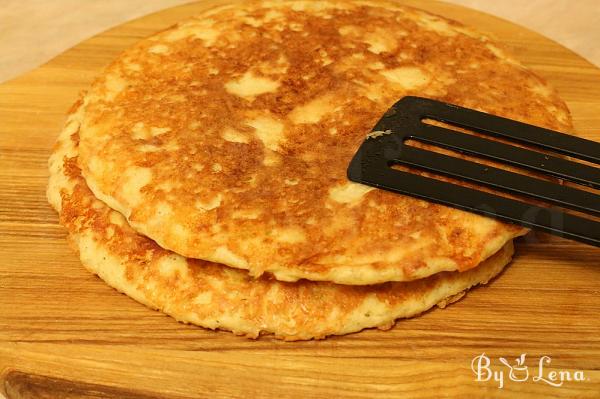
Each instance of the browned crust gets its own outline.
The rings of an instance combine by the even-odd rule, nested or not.
[[[479,35],[461,33],[467,29],[455,21],[442,21],[460,32],[452,37],[417,26],[415,17],[427,15],[413,9],[400,11],[362,6],[347,10],[331,11],[331,19],[300,12],[286,13],[287,27],[277,34],[272,22],[256,28],[244,23],[233,8],[210,17],[240,35],[239,40],[222,34],[212,47],[205,47],[200,39],[190,38],[169,43],[169,54],[147,54],[150,47],[162,42],[168,32],[140,43],[120,57],[94,85],[92,91],[102,96],[110,73],[122,75],[129,86],[112,100],[91,101],[86,107],[85,124],[105,125],[108,139],[101,144],[83,131],[81,167],[96,196],[114,201],[137,230],[155,239],[163,246],[190,257],[226,261],[214,254],[215,247],[224,246],[247,263],[229,265],[249,269],[256,277],[267,270],[281,279],[294,280],[301,277],[353,284],[363,284],[392,280],[410,280],[444,269],[427,265],[433,259],[445,259],[447,269],[469,270],[525,230],[498,222],[481,231],[477,227],[488,220],[459,211],[377,190],[367,194],[359,206],[332,203],[329,199],[330,188],[346,183],[345,168],[358,145],[384,111],[401,96],[414,94],[427,96],[559,130],[571,128],[567,107],[543,80],[511,59],[500,60],[494,43]],[[281,76],[256,69],[256,75],[279,80],[278,92],[261,94],[250,100],[229,93],[222,87],[259,63],[275,64],[282,54],[290,61],[289,70]],[[364,67],[378,62],[386,69],[411,67],[427,69],[433,78],[427,86],[412,90],[384,87],[381,100],[368,99],[361,85],[380,83],[377,73]],[[283,122],[286,139],[278,152],[281,162],[275,169],[262,165],[267,150],[245,121],[262,111]],[[286,118],[295,107],[332,92],[341,109],[312,124],[293,124]],[[368,51],[369,44],[340,35],[338,28],[347,25],[361,26],[364,35],[379,29],[407,34],[395,37],[399,44],[395,50],[378,54]],[[144,199],[136,206],[120,191],[128,182],[118,178],[127,167],[151,168],[153,180],[140,190]],[[150,126],[170,127],[170,132],[145,140],[134,139],[129,133],[140,120]],[[290,243],[278,242],[277,230],[300,229],[306,240]],[[249,137],[249,143],[227,142],[220,137],[225,128],[232,128]],[[92,156],[117,166],[98,176],[89,167]],[[208,201],[222,195],[222,205],[207,212],[193,207],[197,200]],[[366,58],[342,71],[336,70],[352,52],[360,52]],[[151,224],[161,204],[167,204],[175,211],[161,223]],[[142,143],[164,148],[174,143],[179,149],[146,153],[135,150]],[[259,19],[269,11],[251,4],[246,8],[250,16]],[[257,219],[240,219],[234,215],[243,212],[260,212]],[[388,255],[401,248],[407,251],[390,262]],[[175,182],[181,185],[168,190],[160,183]],[[127,67],[132,61],[140,66],[140,72]],[[323,66],[321,52],[333,61]],[[303,24],[302,31],[291,30],[293,24]],[[209,170],[215,162],[219,164],[220,172]],[[167,100],[182,95],[184,102]],[[194,164],[203,165],[204,169],[196,172]],[[334,128],[339,130],[333,135],[324,133]],[[211,66],[220,71],[212,75]],[[289,186],[285,181],[299,181]],[[372,258],[360,260],[367,253]]]

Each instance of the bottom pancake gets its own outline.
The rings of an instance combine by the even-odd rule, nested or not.
[[[407,282],[393,282],[370,286],[349,286],[302,280],[295,283],[281,282],[265,276],[255,280],[244,271],[196,259],[188,259],[160,247],[153,241],[136,233],[127,223],[123,216],[95,198],[87,186],[77,165],[79,130],[77,122],[71,116],[55,147],[49,163],[50,169],[48,199],[60,215],[61,222],[68,230],[70,241],[79,253],[83,265],[117,290],[154,309],[158,309],[180,321],[212,329],[221,329],[254,338],[263,333],[272,333],[278,338],[289,340],[303,340],[350,333],[371,327],[390,328],[396,319],[415,316],[437,305],[441,307],[458,299],[468,289],[478,284],[484,284],[499,273],[510,262],[513,251],[512,242],[507,243],[502,249],[475,268],[464,272],[442,272],[424,279]]]

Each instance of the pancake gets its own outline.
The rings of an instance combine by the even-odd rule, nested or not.
[[[469,213],[348,182],[345,168],[367,133],[390,106],[404,95],[425,96],[558,130],[570,130],[569,112],[554,90],[487,37],[453,21],[392,3],[356,1],[249,2],[213,9],[146,39],[126,51],[95,81],[85,98],[81,118],[79,167],[95,196],[124,215],[136,231],[149,237],[163,247],[187,257],[207,260],[250,271],[253,277],[268,272],[284,282],[305,279],[356,285],[418,279],[444,271],[466,271],[476,266],[526,230]]]
[[[510,260],[513,252],[512,242],[506,243],[500,250],[477,267],[465,272],[444,272],[416,281],[387,283],[375,286],[338,285],[327,282],[313,282],[304,280],[294,283],[282,282],[263,276],[257,279],[251,277],[244,271],[205,261],[185,258],[162,248],[146,237],[138,234],[130,227],[124,217],[94,197],[88,188],[77,164],[79,137],[78,113],[74,112],[60,136],[49,162],[50,174],[47,199],[60,214],[61,223],[66,226],[70,240],[86,268],[96,274],[112,287],[149,307],[163,311],[180,321],[214,329],[230,330],[237,334],[255,338],[261,333],[272,333],[278,338],[289,340],[302,340],[354,332],[368,327],[390,328],[397,318],[414,316],[436,305],[443,307],[461,297],[464,291],[477,284],[484,283],[499,273]]]

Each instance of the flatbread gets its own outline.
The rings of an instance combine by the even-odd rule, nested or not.
[[[112,287],[149,307],[163,311],[180,321],[214,329],[230,330],[237,334],[255,338],[265,331],[285,340],[302,340],[354,332],[368,327],[390,328],[397,318],[412,317],[436,305],[443,307],[461,297],[464,292],[476,284],[485,283],[500,272],[510,260],[513,252],[512,241],[508,242],[494,255],[475,268],[465,272],[443,272],[425,279],[408,282],[387,283],[375,286],[347,286],[324,282],[301,281],[294,283],[281,282],[265,276],[254,279],[244,271],[201,260],[188,259],[159,247],[155,242],[135,232],[122,215],[95,198],[87,186],[77,165],[79,137],[78,111],[74,110],[59,138],[49,162],[50,178],[48,189],[48,200],[60,214],[61,223],[67,228],[70,240],[86,268],[96,274]]]
[[[414,9],[377,1],[294,1],[290,2],[253,2],[213,9],[143,41],[123,53],[95,82],[84,100],[79,165],[94,195],[126,216],[131,226],[163,247],[188,257],[204,259],[247,270],[255,277],[270,271],[278,280],[295,281],[300,278],[349,284],[367,284],[418,279],[443,271],[465,271],[478,265],[525,229],[461,211],[352,183],[346,179],[346,166],[368,132],[391,105],[405,95],[426,96],[562,131],[570,129],[569,112],[554,90],[487,37],[455,22]]]

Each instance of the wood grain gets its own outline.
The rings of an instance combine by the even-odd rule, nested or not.
[[[107,399],[111,398],[128,399],[159,399],[159,396],[146,394],[141,390],[123,389],[105,386],[97,384],[91,384],[61,379],[13,371],[11,371],[6,374],[4,382],[4,388],[7,394],[11,398],[26,399],[54,399],[59,398],[82,399]]]
[[[192,398],[269,397],[353,398],[392,397],[428,398],[451,397],[600,397],[600,388],[600,270],[600,250],[542,235],[527,237],[519,242],[515,262],[487,287],[471,291],[465,299],[444,310],[435,310],[402,322],[388,332],[374,330],[320,341],[285,343],[266,337],[256,341],[177,323],[169,317],[150,310],[115,291],[85,271],[65,241],[65,233],[45,199],[47,157],[69,106],[97,73],[123,49],[141,38],[221,1],[205,1],[167,10],[126,24],[92,38],[28,74],[0,86],[0,258],[0,389],[8,398],[57,397],[73,398],[128,397]],[[448,16],[490,32],[511,47],[520,59],[556,86],[572,110],[577,133],[600,141],[600,70],[552,41],[505,21],[467,9],[436,2],[406,1],[411,4]],[[536,375],[539,356],[547,355],[553,358],[548,370],[583,370],[587,381],[566,383],[557,389],[542,382],[507,382],[501,390],[495,382],[476,382],[470,367],[472,358],[484,352],[497,364],[500,355],[511,360],[527,352],[527,364]]]

